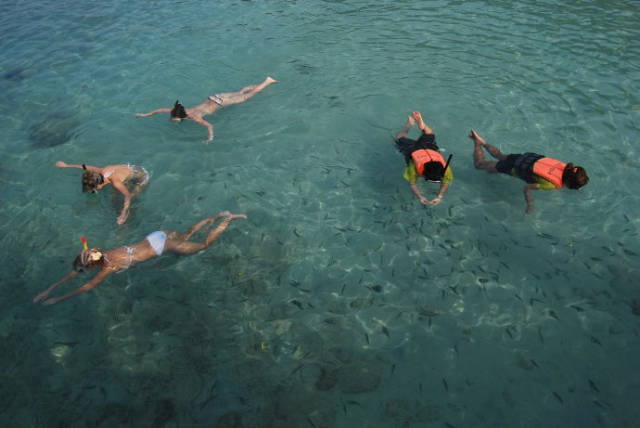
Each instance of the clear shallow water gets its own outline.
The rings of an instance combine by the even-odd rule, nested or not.
[[[255,427],[523,426],[633,426],[638,418],[640,326],[630,307],[638,292],[638,154],[640,53],[636,2],[304,2],[175,2],[111,3],[20,2],[0,5],[0,103],[5,113],[1,133],[4,156],[0,166],[2,285],[0,419],[22,426],[236,426]],[[78,237],[87,234],[92,244],[107,248],[137,241],[159,228],[180,230],[223,209],[248,213],[249,221],[235,222],[212,249],[187,258],[166,257],[114,276],[90,293],[48,308],[30,304],[33,296],[66,273],[79,248]],[[524,216],[520,181],[473,170],[468,132],[471,126],[506,152],[535,151],[586,166],[592,180],[584,190],[535,194],[537,212]],[[455,182],[441,207],[420,207],[402,177],[402,160],[390,140],[414,109],[421,110],[447,153],[454,153]],[[81,195],[79,173],[53,167],[56,160],[99,165],[128,162],[145,166],[153,181],[135,203],[132,218],[124,227],[115,228],[116,210],[108,193]],[[248,102],[209,116],[216,127],[216,141],[205,147],[203,128],[193,124],[171,125],[166,117],[136,118],[132,114],[170,105],[177,97],[190,107],[211,93],[236,90],[268,75],[281,80]]]

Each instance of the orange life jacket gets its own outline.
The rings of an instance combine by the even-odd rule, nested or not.
[[[552,183],[558,189],[564,186],[562,179],[565,168],[567,164],[555,159],[547,157],[543,157],[535,162],[533,165],[533,173],[538,176]]]
[[[422,176],[424,171],[424,167],[426,163],[433,162],[437,162],[441,163],[444,169],[446,163],[444,158],[438,151],[427,149],[420,149],[411,153],[411,157],[418,173],[418,175]]]

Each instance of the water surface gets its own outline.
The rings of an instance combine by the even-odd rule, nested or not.
[[[640,39],[636,2],[379,1],[59,2],[41,1],[0,4],[0,104],[4,110],[0,172],[1,338],[0,421],[20,426],[415,427],[635,426],[640,385],[637,367],[640,329],[633,305],[640,300],[638,162]],[[92,245],[108,248],[135,242],[157,229],[181,230],[224,209],[249,214],[249,221],[235,221],[214,247],[191,257],[165,257],[114,276],[89,293],[51,307],[31,304],[34,295],[67,273],[85,234]],[[585,166],[592,181],[580,191],[538,192],[535,213],[525,216],[520,181],[472,169],[470,127],[507,153],[533,151]],[[391,141],[412,110],[420,110],[453,161],[455,181],[441,206],[421,207],[402,177],[403,161]],[[117,228],[117,209],[108,190],[92,196],[80,193],[80,171],[55,169],[56,160],[100,166],[126,162],[143,166],[153,174],[151,184],[133,204],[132,220]],[[171,124],[166,117],[136,118],[133,113],[171,106],[176,99],[191,107],[212,93],[229,91],[262,81],[268,75],[281,80],[251,100],[210,115],[217,138],[204,146],[205,129],[192,123]],[[79,280],[60,289],[64,293],[82,284]]]

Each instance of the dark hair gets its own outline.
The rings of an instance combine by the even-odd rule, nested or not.
[[[103,261],[103,257],[98,260],[94,261],[90,259],[91,250],[83,250],[75,259],[73,263],[73,270],[77,272],[84,272],[85,269],[91,269],[101,265]]]
[[[588,183],[589,179],[585,169],[579,166],[574,167],[573,163],[568,163],[565,167],[563,174],[562,180],[565,185],[571,189],[578,189],[582,187]]]
[[[432,162],[428,162],[424,165],[423,176],[425,180],[434,181],[439,181],[443,178],[444,172],[444,166],[440,162],[434,161],[430,161]]]
[[[179,100],[176,100],[176,101],[173,108],[170,113],[171,118],[178,118],[183,119],[187,117],[188,116],[185,109],[183,105],[179,103]]]
[[[85,164],[82,165],[84,172],[82,178],[82,191],[85,192],[90,191],[95,193],[96,187],[104,182],[104,178],[101,173],[92,172],[87,170]]]

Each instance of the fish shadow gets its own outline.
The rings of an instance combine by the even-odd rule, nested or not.
[[[16,68],[3,73],[3,79],[15,82],[21,81],[25,79],[31,77],[32,73],[29,69],[25,68]]]

